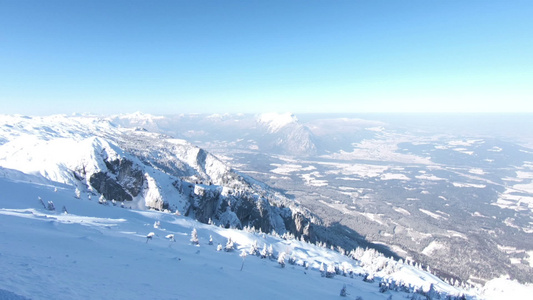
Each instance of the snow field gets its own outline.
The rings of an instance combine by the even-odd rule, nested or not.
[[[341,287],[346,284],[350,297],[360,296],[364,299],[384,299],[395,292],[379,293],[376,283],[365,283],[359,275],[352,278],[339,275],[332,278],[323,278],[318,270],[321,264],[342,266],[356,273],[368,272],[355,261],[334,251],[295,240],[285,240],[269,235],[223,228],[199,223],[188,218],[155,211],[140,211],[101,205],[97,202],[74,198],[74,189],[63,186],[45,185],[0,178],[0,214],[2,242],[0,246],[0,270],[0,289],[33,299],[208,299],[273,299],[337,299]],[[257,243],[259,252],[264,244],[273,245],[275,254],[285,252],[296,261],[296,265],[287,264],[283,269],[275,261],[250,255],[244,258],[244,269],[240,271],[243,259],[238,255],[243,250],[248,251],[253,243]],[[429,274],[404,266],[390,278],[424,286],[432,282],[440,288],[455,290]],[[238,245],[233,252],[216,251],[218,243],[224,245],[229,237]],[[56,211],[48,211],[40,206],[38,198],[55,203]],[[198,231],[199,245],[192,245],[189,240],[193,227]],[[174,234],[176,243],[164,238],[170,234]],[[148,240],[145,236],[154,231],[153,239]],[[300,265],[304,262],[310,263],[309,270]],[[208,245],[209,236],[213,237],[214,245]],[[61,213],[64,205],[69,214]]]

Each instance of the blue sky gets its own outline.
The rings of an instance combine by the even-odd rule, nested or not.
[[[123,113],[137,111],[158,114],[174,113],[297,112],[533,112],[533,1],[428,1],[355,1],[30,1],[0,0],[0,93],[1,113],[40,114],[83,112],[104,113]]]

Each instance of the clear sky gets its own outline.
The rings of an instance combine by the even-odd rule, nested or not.
[[[124,113],[138,111],[156,114],[188,113],[281,112],[533,112],[533,1],[454,0],[278,1],[220,1],[176,0],[108,1],[0,0],[0,113],[41,114],[82,112],[105,113]]]

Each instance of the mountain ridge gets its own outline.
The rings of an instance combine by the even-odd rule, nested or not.
[[[264,184],[239,174],[212,154],[184,140],[138,128],[123,128],[106,118],[91,116],[72,116],[57,115],[47,117],[5,116],[0,127],[0,136],[4,141],[0,147],[0,166],[19,170],[26,173],[36,174],[53,181],[76,186],[78,198],[99,198],[102,203],[116,202],[131,208],[166,210],[192,217],[204,223],[210,222],[227,227],[254,227],[266,232],[288,233],[313,242],[323,240],[325,235],[319,218]],[[145,115],[133,114],[134,117],[146,118]],[[150,116],[149,119],[161,119]]]

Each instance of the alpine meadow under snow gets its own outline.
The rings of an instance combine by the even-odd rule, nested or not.
[[[328,185],[333,177],[376,178],[384,182],[407,181],[415,177],[398,168],[373,164],[347,165],[334,160],[337,155],[365,155],[365,141],[356,144],[361,152],[338,151],[326,153],[315,136],[322,128],[302,125],[295,116],[270,114],[260,116],[251,121],[242,116],[216,116],[194,121],[198,125],[240,123],[240,130],[253,123],[255,132],[246,139],[230,140],[231,132],[206,142],[214,133],[182,127],[180,139],[173,138],[169,119],[138,114],[105,118],[89,116],[52,116],[46,117],[0,116],[0,270],[0,299],[337,299],[344,296],[350,299],[525,299],[533,293],[533,286],[499,276],[481,285],[451,282],[448,278],[440,278],[431,265],[408,259],[379,252],[381,243],[368,241],[367,247],[346,248],[347,237],[332,229],[329,223],[285,189],[271,187],[249,169],[246,173],[235,170],[242,161],[227,155],[244,152],[220,151],[221,158],[190,143],[202,135],[207,138],[198,142],[219,150],[230,145],[247,145],[246,151],[256,151],[268,148],[277,160],[268,166],[272,171],[267,175],[289,182],[298,177],[314,193]],[[430,159],[384,147],[380,153],[407,163],[423,163]],[[364,189],[350,186],[346,179],[336,192],[350,198],[364,198]],[[441,222],[450,217],[443,211],[417,207],[416,211],[432,220]],[[446,247],[445,241],[434,240],[425,247],[422,254],[430,256]],[[440,182],[444,172],[416,172],[425,180]],[[361,215],[372,222],[387,222],[382,214],[362,211]],[[450,184],[457,188],[482,189],[481,184],[464,181]],[[392,211],[406,218],[415,213],[411,209],[392,205]],[[321,205],[350,212],[351,208],[323,199]],[[382,131],[381,124],[369,122],[365,125],[373,133]],[[322,154],[321,161],[294,160],[294,156],[309,157]],[[483,168],[470,168],[469,175],[478,178],[484,175]],[[450,145],[454,152],[468,152],[469,145]],[[507,191],[506,201],[511,201],[514,191]],[[461,233],[451,234],[462,239]],[[350,228],[340,228],[350,234]]]

